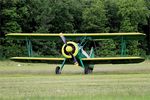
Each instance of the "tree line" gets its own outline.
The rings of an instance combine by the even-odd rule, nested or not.
[[[61,33],[59,32],[68,33],[96,33],[131,32],[141,32],[146,34],[146,39],[143,41],[128,41],[127,46],[128,46],[127,51],[127,55],[141,55],[150,54],[150,0],[0,0],[0,22],[1,26],[0,31],[0,58],[7,58],[13,56],[24,56],[28,53],[26,53],[25,41],[10,40],[5,37],[5,34],[12,32],[30,33]],[[49,41],[41,40],[43,41],[32,40],[33,46],[34,55],[40,55],[44,56],[46,55],[55,56],[60,55],[60,50],[57,48],[61,48],[62,44],[58,41]],[[119,41],[109,40],[101,41],[96,43],[97,50],[96,51],[97,56],[110,56],[119,55],[120,53]],[[89,44],[86,45],[87,49],[89,49]]]

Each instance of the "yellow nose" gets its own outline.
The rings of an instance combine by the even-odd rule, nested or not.
[[[72,52],[72,50],[73,50],[71,46],[67,46],[66,49],[67,52]]]

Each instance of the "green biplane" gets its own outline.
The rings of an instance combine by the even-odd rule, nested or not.
[[[125,56],[126,52],[126,40],[139,40],[144,39],[145,35],[146,34],[140,33],[87,33],[65,34],[59,33],[61,34],[52,33],[54,34],[47,33],[43,34],[39,33],[10,33],[6,35],[8,38],[13,39],[25,40],[27,41],[27,45],[29,57],[12,57],[11,60],[23,62],[24,61],[38,61],[47,62],[51,64],[61,64],[61,65],[56,67],[55,73],[57,74],[61,74],[61,72],[65,64],[73,64],[73,63],[79,66],[84,69],[84,72],[85,74],[92,73],[95,64],[109,64],[107,63],[116,64],[122,64],[135,63],[139,63],[144,61],[144,58],[142,57],[135,56],[133,57]],[[109,39],[120,40],[121,42],[121,56],[119,57],[103,57],[95,58],[94,55],[94,49],[92,46],[89,54],[84,50],[83,49],[86,43],[90,41],[97,41],[102,40],[104,39]],[[62,58],[58,58],[40,57],[33,57],[32,54],[32,45],[31,41],[32,39],[36,39],[43,40],[43,39],[50,40],[57,40],[61,39],[63,42],[64,43],[61,49],[61,51],[63,56]],[[73,41],[79,41],[80,39],[80,42],[78,43]]]

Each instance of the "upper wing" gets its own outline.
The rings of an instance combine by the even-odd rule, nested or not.
[[[137,39],[143,39],[145,36],[145,34],[141,33],[77,33],[75,34],[62,34],[68,39],[75,40],[79,40],[83,38],[84,38],[92,40],[107,39],[119,39],[123,37],[125,39],[130,39],[128,40],[132,39],[136,40]],[[56,40],[60,39],[61,34],[56,33],[58,34],[52,33],[54,34],[48,33],[44,33],[46,34],[40,33],[10,33],[6,35],[7,37],[17,39],[43,39],[52,40]]]
[[[108,63],[117,64],[122,64],[135,63],[139,63],[144,61],[145,59],[142,57],[102,57],[100,58],[83,58],[82,60],[84,64],[110,64]]]

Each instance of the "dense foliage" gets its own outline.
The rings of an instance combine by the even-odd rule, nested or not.
[[[146,40],[138,42],[139,41],[128,41],[127,46],[128,46],[127,51],[127,55],[144,55],[146,50],[146,54],[150,54],[150,0],[0,0],[0,22],[1,26],[0,31],[0,58],[7,58],[11,56],[24,56],[28,53],[26,53],[25,45],[26,45],[24,41],[19,42],[15,40],[10,40],[6,39],[5,34],[12,32],[33,33],[61,33],[59,32],[68,33],[94,33],[111,32],[109,33],[116,32],[141,32],[146,34]],[[57,48],[61,48],[62,45],[59,40],[58,42],[54,41],[41,41],[33,40],[33,47],[34,55],[39,56],[39,55],[43,56],[47,55],[52,56],[56,56],[60,54],[60,50]],[[120,41],[108,40],[100,41],[94,44],[97,46],[96,56],[116,56],[120,54],[120,47],[119,45]],[[86,47],[89,51],[90,44],[87,44]]]

